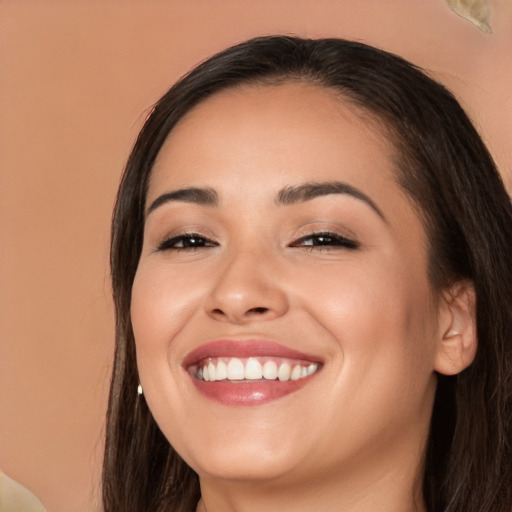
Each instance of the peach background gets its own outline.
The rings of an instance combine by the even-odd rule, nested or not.
[[[0,2],[0,245],[0,469],[35,492],[51,512],[91,511],[95,508],[100,460],[102,432],[113,340],[113,322],[107,266],[111,209],[122,167],[148,107],[183,73],[215,51],[251,36],[273,33],[292,33],[304,36],[339,36],[368,42],[400,54],[429,69],[454,90],[479,127],[497,161],[508,184],[512,189],[512,1],[491,0],[493,35],[487,35],[449,10],[444,0],[176,0],[172,1],[86,0],[4,0]]]

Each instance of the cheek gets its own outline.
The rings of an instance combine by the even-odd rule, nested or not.
[[[435,309],[431,302],[429,285],[425,273],[409,266],[395,257],[388,260],[381,257],[379,261],[361,266],[349,262],[341,268],[330,271],[319,269],[301,274],[301,283],[296,285],[296,289],[301,291],[300,299],[302,306],[337,341],[344,356],[345,364],[374,369],[378,373],[385,371],[391,372],[393,368],[411,377],[414,372],[420,370],[423,374],[432,372],[436,321]]]
[[[364,432],[369,438],[379,432],[375,425],[381,425],[385,432],[391,435],[408,423],[415,425],[429,414],[435,381],[433,369],[434,361],[436,315],[431,303],[428,283],[415,272],[404,271],[401,266],[393,263],[374,271],[368,265],[364,270],[339,273],[337,279],[316,276],[316,291],[307,300],[310,315],[318,320],[338,345],[343,359],[341,371],[332,377],[333,391],[331,409],[333,413],[332,424],[357,427],[350,435],[356,437]],[[348,415],[354,419],[349,425],[345,420]]]
[[[175,388],[178,384],[177,377],[183,370],[179,364],[179,359],[171,356],[174,346],[173,341],[197,310],[197,287],[180,284],[164,267],[146,263],[141,264],[137,271],[132,289],[131,306],[131,317],[136,347],[137,363],[140,378],[148,404],[152,410],[161,411],[173,410],[169,406],[169,397],[164,391]]]
[[[204,293],[200,286],[182,274],[169,272],[165,265],[146,263],[142,263],[137,270],[132,290],[131,305],[131,316],[137,349],[146,350],[166,348],[175,336],[197,310],[200,301]]]
[[[155,420],[167,437],[173,440],[174,448],[181,447],[182,439],[186,437],[180,422],[175,418],[185,418],[187,414],[187,404],[191,402],[190,389],[185,386],[183,376],[184,370],[180,364],[180,359],[174,356],[175,350],[175,340],[191,321],[198,308],[197,302],[204,291],[172,274],[163,266],[156,265],[151,262],[143,262],[138,268],[132,289],[131,306],[131,318],[135,340],[138,372],[144,392],[144,396]]]

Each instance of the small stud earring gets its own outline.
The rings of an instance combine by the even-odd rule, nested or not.
[[[141,384],[139,384],[137,388],[137,394],[139,395],[143,395],[143,390]]]

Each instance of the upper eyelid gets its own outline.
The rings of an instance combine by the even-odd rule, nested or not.
[[[161,240],[164,242],[173,240],[177,240],[191,238],[197,238],[202,239],[208,242],[215,243],[219,243],[213,239],[213,237],[196,232],[185,232],[166,236]]]
[[[354,236],[327,229],[323,230],[319,229],[317,230],[309,230],[299,234],[294,237],[294,240],[298,240],[310,237],[319,236],[329,236],[346,240],[355,241]],[[181,232],[163,237],[163,241],[175,239],[185,238],[189,237],[190,238],[196,237],[197,238],[201,238],[212,242],[217,243],[212,235],[205,235],[198,231],[188,231],[184,232]]]
[[[329,226],[313,225],[309,225],[301,226],[298,230],[294,236],[295,239],[298,239],[310,236],[327,235],[333,236],[349,240],[355,242],[358,238],[354,232],[345,227],[335,226]]]
[[[193,225],[175,229],[159,230],[152,233],[148,233],[149,237],[158,243],[164,241],[182,237],[184,238],[189,237],[194,237],[203,238],[208,240],[215,241],[218,239],[218,235],[214,233],[210,230],[202,229]]]
[[[349,239],[354,238],[353,236],[345,233],[341,233],[336,230],[326,229],[316,229],[312,230],[308,230],[302,233],[301,233],[296,236],[297,239],[310,237],[317,236],[329,236],[341,238],[345,239]]]

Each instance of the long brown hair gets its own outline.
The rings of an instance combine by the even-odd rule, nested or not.
[[[453,96],[442,86],[399,57],[359,43],[336,39],[307,40],[291,37],[275,36],[252,39],[215,55],[185,76],[155,105],[136,142],[123,175],[113,216],[111,258],[113,291],[116,310],[116,350],[109,405],[103,477],[104,512],[194,512],[200,493],[198,478],[168,443],[153,419],[143,397],[137,397],[137,374],[134,337],[130,317],[131,289],[142,247],[146,190],[153,163],[163,143],[179,119],[200,102],[219,91],[239,85],[306,81],[336,90],[340,96],[378,119],[387,129],[398,156],[395,163],[397,180],[416,205],[429,239],[429,272],[433,290],[439,291],[460,278],[472,280],[476,289],[478,349],[473,365],[456,377],[439,376],[425,463],[423,494],[429,512],[511,512],[512,500],[512,207],[496,168],[479,135]]]

